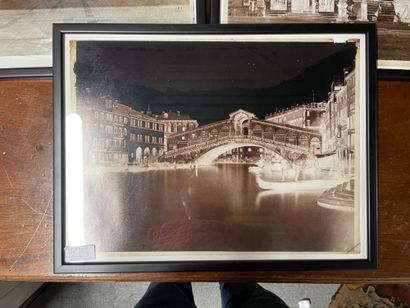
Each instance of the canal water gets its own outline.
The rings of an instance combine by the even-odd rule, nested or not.
[[[329,209],[318,206],[316,202],[322,191],[289,193],[283,194],[260,190],[256,183],[255,174],[248,171],[248,165],[225,164],[197,169],[158,170],[132,173],[111,173],[103,175],[87,176],[85,191],[85,235],[86,243],[96,245],[97,251],[198,251],[202,250],[247,251],[327,251],[342,252],[350,250],[353,246],[353,213]]]

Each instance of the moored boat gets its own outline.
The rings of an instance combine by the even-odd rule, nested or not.
[[[259,188],[265,190],[273,190],[285,193],[290,192],[312,190],[323,190],[328,189],[341,183],[346,179],[331,179],[309,180],[304,180],[292,182],[275,182],[269,181],[262,179],[259,173],[256,177],[256,181]]]

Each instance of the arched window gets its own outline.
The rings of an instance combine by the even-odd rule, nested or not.
[[[262,127],[260,125],[256,125],[255,127],[254,125],[253,131],[253,135],[257,137],[262,137]]]
[[[217,138],[219,134],[218,130],[215,128],[214,127],[211,131],[211,138]]]
[[[320,154],[321,152],[321,143],[318,137],[312,137],[310,141],[310,152],[313,154]]]
[[[229,133],[229,126],[227,125],[223,125],[221,129],[221,135],[223,136],[227,136]]]
[[[289,132],[286,136],[286,143],[296,145],[297,143],[297,137],[296,133],[292,132]]]
[[[285,142],[285,138],[286,134],[284,130],[283,129],[280,129],[276,130],[276,131],[274,135],[274,139],[277,141],[281,142]]]
[[[298,139],[298,145],[302,147],[308,148],[309,146],[309,137],[307,135],[303,134],[304,135],[300,135]]]
[[[269,127],[265,128],[265,130],[263,136],[266,139],[273,139],[273,129],[270,127]]]
[[[136,163],[140,163],[142,159],[142,148],[140,147],[139,146],[136,150]]]
[[[150,150],[147,146],[144,150],[144,157],[146,157],[150,156]]]

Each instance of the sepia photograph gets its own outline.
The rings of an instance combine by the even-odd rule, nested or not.
[[[206,33],[118,34],[64,34],[61,60],[64,68],[61,83],[63,87],[61,109],[64,130],[61,135],[63,162],[62,173],[63,245],[67,263],[245,260],[369,260],[369,228],[368,135],[366,119],[370,97],[366,89],[371,79],[368,66],[367,37],[362,33],[280,34],[212,34]]]
[[[197,23],[197,15],[196,0],[66,0],[62,1],[52,0],[0,0],[0,68],[47,67],[51,67],[52,23],[149,23],[190,24]]]
[[[288,23],[292,24],[299,23],[373,23],[377,24],[378,44],[378,68],[387,69],[397,69],[410,70],[410,0],[294,0],[214,0],[212,4],[220,9],[215,11],[220,16],[213,16],[222,23],[250,24],[261,23]]]

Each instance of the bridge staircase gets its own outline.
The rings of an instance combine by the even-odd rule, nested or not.
[[[291,12],[287,14],[288,18],[296,20],[300,20],[300,22],[306,22],[310,21],[310,22],[314,21],[320,23],[329,23],[334,21],[337,16],[337,14],[336,13],[328,12],[318,12],[314,13],[310,12],[300,12],[302,13],[295,12]]]
[[[288,11],[286,9],[284,10],[267,10],[265,15],[267,16],[276,17],[285,17],[287,15]]]
[[[353,211],[354,207],[354,180],[350,180],[349,182],[345,182],[336,186],[336,187],[330,189],[324,192],[318,200],[317,202],[319,206],[345,211]]]
[[[330,20],[333,20],[337,18],[337,13],[333,12],[319,12],[318,14]]]
[[[367,6],[367,12],[368,20],[371,21],[377,21],[380,11],[380,1],[368,1]]]
[[[377,21],[380,22],[393,22],[395,17],[395,13],[393,1],[381,1],[380,8],[380,12]]]

